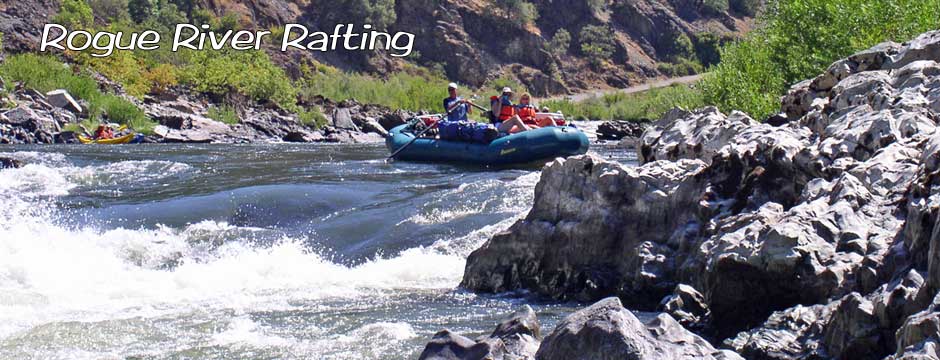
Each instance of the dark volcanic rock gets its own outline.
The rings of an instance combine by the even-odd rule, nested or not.
[[[940,32],[930,32],[906,44],[882,44],[838,62],[818,78],[795,85],[782,101],[786,119],[774,125],[757,122],[739,111],[726,115],[714,108],[669,112],[644,133],[637,150],[641,165],[633,168],[587,156],[555,161],[544,168],[531,212],[503,233],[498,234],[469,256],[462,285],[472,290],[494,292],[522,289],[557,299],[594,300],[613,295],[642,310],[661,307],[713,339],[729,339],[727,344],[750,359],[865,359],[935,357],[940,331],[933,308],[927,305],[940,287],[940,135],[936,126],[940,116]]]
[[[686,330],[667,314],[661,314],[645,325],[628,310],[623,307],[617,298],[608,298],[570,315],[558,325],[554,331],[545,338],[536,355],[537,360],[564,360],[677,359],[741,359],[733,352],[717,350],[700,337]]]
[[[646,128],[645,124],[629,121],[608,121],[599,125],[597,129],[597,136],[599,140],[620,140],[626,138],[639,138],[643,133]]]
[[[428,343],[419,358],[421,360],[500,360],[531,359],[538,348],[540,338],[540,325],[536,316],[531,307],[525,306],[509,318],[499,324],[490,336],[472,340],[444,329],[433,336],[432,341]]]
[[[23,166],[22,162],[16,159],[2,157],[1,159],[0,157],[0,169],[11,168],[19,168]]]

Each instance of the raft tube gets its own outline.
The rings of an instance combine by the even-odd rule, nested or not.
[[[415,161],[463,163],[485,165],[501,165],[524,164],[550,160],[559,157],[567,157],[586,153],[589,147],[588,137],[579,129],[566,126],[540,128],[500,137],[488,144],[442,140],[431,138],[420,138],[396,155],[396,160]],[[414,135],[410,131],[410,127],[406,124],[391,129],[385,143],[392,154],[413,139]]]

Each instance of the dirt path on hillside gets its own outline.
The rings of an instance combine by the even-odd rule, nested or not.
[[[558,100],[568,100],[574,102],[580,102],[591,98],[598,97],[608,94],[618,93],[629,94],[645,91],[652,89],[666,87],[675,84],[689,84],[697,82],[702,79],[702,74],[674,78],[658,80],[622,89],[596,90],[576,94],[557,96],[540,99],[541,101]]]

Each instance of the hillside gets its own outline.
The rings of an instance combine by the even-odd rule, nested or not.
[[[537,0],[532,2],[507,0],[444,1],[432,0],[202,0],[171,0],[190,20],[196,22],[207,13],[211,16],[237,21],[238,27],[252,29],[282,29],[285,24],[298,23],[315,30],[327,30],[340,23],[371,23],[394,32],[403,31],[416,34],[415,53],[404,59],[379,52],[313,52],[294,50],[282,53],[270,47],[267,52],[293,79],[302,76],[301,65],[327,64],[342,70],[383,76],[398,71],[414,71],[414,66],[443,72],[447,78],[476,87],[501,79],[520,83],[537,96],[568,93],[586,89],[631,86],[650,78],[694,72],[716,61],[718,44],[747,30],[749,18],[743,13],[753,12],[753,6],[739,1],[637,0]],[[10,53],[36,50],[42,26],[60,12],[60,2],[55,0],[2,1],[0,5],[0,32],[4,33],[3,48]],[[96,25],[103,26],[114,21],[119,9],[127,4],[126,0],[92,0]],[[131,0],[131,8],[141,1]],[[166,2],[154,1],[152,7]]]

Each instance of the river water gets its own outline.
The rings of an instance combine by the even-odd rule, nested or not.
[[[0,170],[0,359],[214,359],[415,359],[435,331],[447,328],[469,336],[488,334],[499,320],[523,304],[534,306],[546,330],[579,305],[541,303],[522,294],[478,295],[458,289],[467,255],[495,233],[505,229],[530,209],[539,169],[487,169],[384,161],[387,152],[381,144],[363,145],[272,145],[22,146],[0,148],[0,154],[28,162],[24,168]],[[631,164],[635,155],[612,146],[594,146],[594,153]]]

